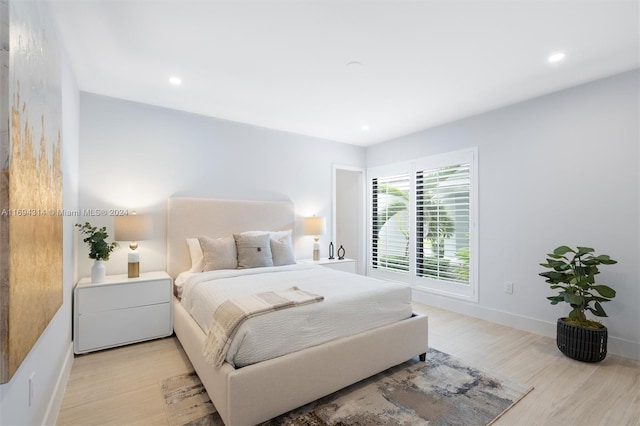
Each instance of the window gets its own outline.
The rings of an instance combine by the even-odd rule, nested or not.
[[[407,274],[409,270],[409,219],[408,210],[410,174],[402,174],[401,175],[376,178],[372,181],[373,188],[372,207],[372,252],[371,257],[374,268],[383,269]]]
[[[370,262],[368,270],[369,275],[406,282],[426,290],[477,301],[477,285],[474,272],[477,258],[477,231],[475,227],[476,169],[476,149],[417,159],[411,162],[369,169],[370,191]]]

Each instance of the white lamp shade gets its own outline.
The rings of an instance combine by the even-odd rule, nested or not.
[[[125,216],[115,216],[115,240],[120,241],[139,241],[151,239],[153,236],[153,221],[151,216],[145,215],[129,215]]]
[[[325,234],[326,230],[326,222],[325,217],[318,217],[314,216],[312,217],[305,217],[303,220],[303,231],[304,235],[321,235]]]

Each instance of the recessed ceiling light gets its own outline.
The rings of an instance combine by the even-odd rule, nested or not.
[[[369,126],[365,124],[364,123],[361,127],[361,130],[364,132],[368,132],[369,130]]]
[[[556,52],[558,53],[551,54],[547,59],[549,63],[557,63],[565,59],[565,55],[566,56],[564,52]]]
[[[182,84],[182,80],[180,78],[176,77],[171,77],[170,76],[169,81],[172,85],[180,85]]]

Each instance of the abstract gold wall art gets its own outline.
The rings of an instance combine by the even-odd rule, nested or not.
[[[40,2],[0,0],[0,43],[2,55],[2,92],[0,112],[3,124],[0,145],[2,172],[0,184],[0,338],[1,346],[0,383],[8,383],[62,304],[62,184],[60,119],[61,115],[60,56],[53,28]],[[9,123],[8,129],[4,129],[4,123]]]

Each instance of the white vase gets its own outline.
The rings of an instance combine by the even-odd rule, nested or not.
[[[106,268],[103,260],[95,260],[94,264],[91,270],[91,283],[101,283],[105,281],[106,273]]]

